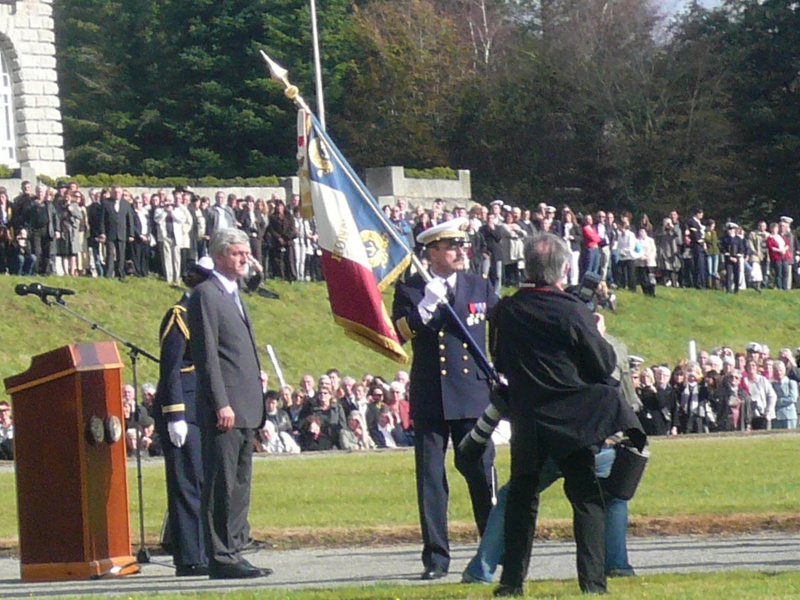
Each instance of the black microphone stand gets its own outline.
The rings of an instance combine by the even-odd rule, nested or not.
[[[160,360],[140,347],[126,340],[71,308],[67,306],[60,293],[56,293],[51,301],[46,294],[39,295],[40,299],[49,307],[56,306],[64,310],[89,325],[91,330],[100,331],[126,347],[131,361],[135,403],[136,429],[137,442],[135,455],[137,468],[137,481],[139,508],[140,542],[140,548],[136,555],[137,563],[144,564],[150,562],[151,555],[145,541],[144,511],[143,504],[143,484],[141,454],[142,428],[139,422],[139,404],[138,400],[139,392],[137,372],[137,361],[140,354],[157,364]]]

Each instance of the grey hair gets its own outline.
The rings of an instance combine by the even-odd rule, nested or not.
[[[142,383],[141,390],[143,394],[148,393],[155,394],[156,390],[156,388],[154,384],[150,382],[147,382],[143,384]]]
[[[560,282],[564,273],[564,268],[571,258],[571,251],[563,240],[551,233],[542,233],[531,237],[525,242],[524,249],[525,272],[528,280],[532,283],[539,286],[554,285]]]
[[[249,238],[245,232],[235,228],[224,228],[215,232],[210,241],[209,248],[209,254],[213,257],[221,256],[227,251],[228,247],[237,244],[243,244],[249,246]]]

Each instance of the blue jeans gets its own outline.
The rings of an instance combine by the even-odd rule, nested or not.
[[[779,260],[774,263],[775,285],[775,289],[785,290],[787,281],[787,264],[785,260]]]
[[[718,277],[719,263],[719,254],[712,255],[707,253],[707,271],[708,277],[716,279]]]
[[[103,261],[101,259],[100,248],[89,246],[90,259],[94,262],[98,278],[99,277],[103,277],[104,275]]]
[[[504,524],[506,505],[509,486],[507,482],[497,493],[497,503],[492,509],[482,538],[475,555],[470,561],[464,572],[468,579],[481,582],[490,583],[504,550]],[[605,516],[605,570],[633,570],[628,561],[626,540],[628,517],[627,501],[611,497],[606,503]],[[604,448],[595,456],[596,474],[599,478],[608,478],[615,456],[614,448]],[[540,477],[540,491],[545,490],[561,476],[557,466],[552,459],[548,459],[544,464]]]
[[[600,252],[599,248],[591,248],[587,250],[587,257],[586,272],[598,273],[600,264]]]
[[[16,259],[16,265],[14,269],[10,268],[9,272],[13,275],[24,276],[31,276],[35,274],[38,261],[38,257],[33,254],[26,255],[22,254],[19,254]]]
[[[618,284],[617,279],[617,273],[619,258],[619,251],[612,249],[610,252],[610,263],[609,268],[607,272],[607,276],[606,281],[610,285]]]

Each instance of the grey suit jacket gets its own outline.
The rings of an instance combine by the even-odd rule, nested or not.
[[[232,295],[226,291],[221,281],[214,275],[195,288],[188,305],[188,322],[190,334],[190,344],[195,363],[197,378],[196,398],[199,422],[209,425],[216,424],[216,411],[229,405],[235,413],[234,428],[259,428],[263,423],[265,413],[260,377],[260,367],[254,335],[246,313],[242,316]]]

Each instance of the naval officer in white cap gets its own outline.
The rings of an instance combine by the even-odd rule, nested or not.
[[[410,375],[410,415],[414,423],[417,494],[423,545],[422,560],[424,568],[421,579],[438,579],[448,574],[450,559],[447,526],[448,489],[446,484],[445,459],[448,442],[452,439],[455,455],[455,466],[467,482],[478,532],[482,534],[491,508],[491,488],[494,448],[490,445],[480,461],[468,461],[461,456],[458,447],[461,440],[471,429],[488,405],[489,393],[486,377],[468,350],[464,335],[453,323],[443,304],[450,304],[480,349],[485,350],[485,318],[498,299],[489,281],[466,271],[467,218],[456,218],[420,233],[416,240],[424,246],[429,261],[432,280],[427,284],[419,273],[397,283],[392,312],[392,320],[402,342],[410,341],[413,349],[413,362]]]

